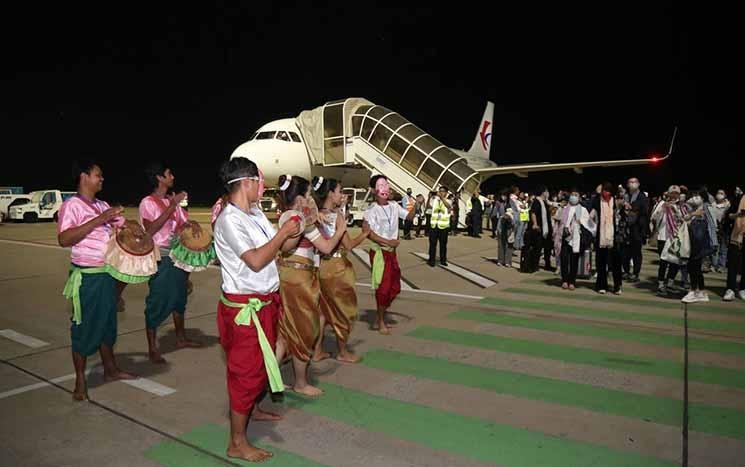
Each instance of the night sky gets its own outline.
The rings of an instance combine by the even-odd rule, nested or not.
[[[602,9],[561,5],[548,8],[525,2],[523,7],[486,7],[480,3],[448,2],[448,8],[381,8],[373,2],[347,2],[345,7],[312,8],[311,2],[278,6],[218,2],[208,7],[134,5],[129,3],[74,10],[68,3],[53,12],[40,4],[27,11],[5,12],[3,24],[2,142],[3,162],[0,185],[20,185],[26,189],[71,188],[70,160],[84,155],[102,162],[106,180],[102,199],[133,204],[146,193],[142,166],[150,159],[163,159],[174,167],[178,188],[188,190],[192,203],[211,203],[220,192],[215,169],[262,124],[274,119],[292,117],[332,99],[360,96],[396,111],[453,148],[469,148],[487,100],[496,102],[492,157],[499,164],[633,158],[666,151],[674,124],[680,127],[678,145],[670,161],[655,167],[587,170],[583,177],[561,171],[520,180],[508,176],[488,181],[487,190],[516,182],[528,190],[545,181],[556,189],[576,184],[589,189],[605,179],[617,183],[637,174],[646,190],[655,191],[673,183],[708,183],[711,188],[743,182],[742,139],[739,135],[743,99],[742,45],[734,13],[723,10],[686,10],[670,5],[631,9],[621,2]],[[9,170],[10,162],[23,162],[22,170]]]

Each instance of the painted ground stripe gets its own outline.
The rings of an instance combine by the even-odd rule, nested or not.
[[[647,374],[677,379],[683,379],[683,363],[632,356],[614,352],[604,352],[565,345],[551,344],[521,339],[515,339],[427,326],[422,326],[406,334],[408,336],[431,341],[443,342],[470,347],[578,364],[582,364],[641,374]],[[710,384],[745,389],[745,371],[709,366],[690,364],[689,369],[689,380]]]
[[[354,248],[352,251],[354,255],[366,265],[370,270],[372,267],[368,252],[360,248]],[[402,277],[401,280],[401,290],[410,290],[418,288]]]
[[[458,415],[453,413],[373,395],[323,382],[320,386],[325,392],[323,396],[313,400],[288,392],[285,401],[290,407],[326,417],[368,430],[411,441],[433,449],[445,451],[483,462],[496,463],[513,467],[533,467],[537,465],[564,465],[576,467],[602,466],[607,467],[640,467],[675,466],[675,463],[640,455],[634,452],[617,450],[588,443],[564,439],[483,419]]]
[[[457,276],[483,288],[487,288],[496,285],[496,283],[490,279],[461,267],[449,262],[448,267],[438,263],[438,266],[452,273]],[[429,259],[428,255],[423,253],[412,252],[413,255],[426,261]]]
[[[638,419],[671,426],[681,427],[684,401],[675,399],[602,388],[586,384],[558,380],[502,370],[497,370],[435,358],[425,357],[388,350],[375,350],[365,353],[362,363],[366,366],[400,374],[511,395],[518,397],[585,409],[596,412]],[[745,411],[694,403],[689,405],[692,420],[689,427],[693,430],[745,440]]]
[[[604,309],[590,308],[573,305],[508,299],[493,297],[487,297],[481,300],[482,304],[493,306],[510,307],[534,310],[550,313],[558,313],[576,315],[597,318],[604,318],[618,320],[657,323],[682,327],[683,323],[682,318],[673,316],[626,311],[617,311]],[[689,327],[699,329],[714,331],[735,331],[745,334],[745,323],[726,322],[700,319],[689,319]]]
[[[169,395],[178,392],[174,389],[163,385],[154,381],[141,377],[137,380],[121,380],[120,382],[161,397]],[[13,396],[52,385],[46,382],[40,382],[18,388],[0,393],[0,399]],[[50,380],[53,384],[75,379],[75,373],[58,377]],[[87,376],[91,374],[91,370],[87,370],[86,373]],[[102,374],[102,371],[95,371],[94,374]]]
[[[217,460],[175,441],[167,441],[158,444],[148,449],[144,453],[145,457],[170,467],[196,467],[225,465]],[[228,463],[238,465],[254,465],[254,464],[226,457],[225,450],[229,437],[229,428],[211,424],[200,426],[178,437],[179,438],[210,453],[223,459]],[[306,458],[265,443],[252,442],[257,446],[273,453],[273,457],[260,465],[296,467],[322,467],[323,465]]]
[[[50,345],[49,343],[24,334],[15,331],[11,329],[4,329],[0,331],[0,336],[4,337],[8,339],[29,347],[34,348],[38,348]]]
[[[481,322],[513,327],[518,327],[584,336],[600,337],[682,349],[684,344],[682,335],[677,335],[621,328],[616,325],[610,325],[606,326],[593,324],[571,323],[547,319],[527,318],[481,311],[460,310],[449,315],[449,318]],[[745,344],[734,342],[693,337],[689,337],[689,349],[694,350],[726,354],[745,355]]]
[[[24,386],[11,390],[0,393],[0,399],[9,397],[45,387],[52,385],[46,382],[40,382]],[[53,383],[60,383],[66,381],[71,380],[75,378],[75,374],[71,374],[49,380]],[[90,374],[90,370],[86,370],[86,376]]]
[[[607,304],[619,304],[634,305],[652,308],[659,308],[677,310],[681,310],[683,305],[679,301],[669,302],[620,297],[612,294],[608,295],[576,293],[562,293],[555,289],[554,290],[539,288],[519,288],[515,287],[502,290],[507,293],[538,296],[545,296],[571,300],[597,302],[601,302]],[[735,316],[745,318],[745,309],[739,309],[735,307],[729,307],[697,303],[689,305],[689,312],[705,312],[716,313]]]

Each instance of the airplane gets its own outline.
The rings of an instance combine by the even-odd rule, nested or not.
[[[480,183],[466,183],[471,176],[479,175],[473,179],[483,181],[494,175],[513,174],[523,178],[534,172],[570,169],[580,174],[584,168],[655,164],[670,157],[677,132],[675,127],[668,153],[663,156],[656,155],[646,158],[584,162],[554,163],[531,163],[500,166],[489,158],[492,139],[494,103],[488,102],[470,150],[462,150],[446,147],[397,114],[361,98],[350,98],[328,103],[311,111],[304,111],[299,117],[276,120],[263,125],[245,142],[236,148],[229,158],[246,157],[256,162],[263,173],[268,188],[276,187],[280,174],[291,174],[310,179],[314,176],[339,179],[348,187],[367,187],[372,172],[387,174],[395,190],[401,193],[414,184],[416,193],[429,191],[436,188],[437,182],[457,180],[464,191],[473,191]],[[417,171],[404,171],[398,160],[391,160],[389,148],[393,146],[394,136],[401,136],[400,140],[411,149],[419,138],[429,137],[436,148],[426,154]],[[435,182],[433,177],[420,177],[428,157],[439,151],[450,152],[448,165],[439,161],[438,169],[444,169]],[[374,128],[383,127],[387,118],[397,122],[395,127],[387,127],[386,139],[377,148],[373,148],[371,130],[364,138],[363,120],[377,121]],[[459,170],[459,178],[443,176],[455,164],[468,166]],[[420,137],[405,140],[403,134],[417,130]],[[381,109],[379,118],[372,117],[373,108]],[[408,150],[402,150],[400,162],[404,161]],[[476,172],[470,176],[462,174],[465,171]],[[336,146],[329,145],[330,140],[337,140]],[[324,117],[323,111],[329,111],[328,118]],[[334,155],[334,160],[323,159]],[[331,111],[336,105],[337,111]]]

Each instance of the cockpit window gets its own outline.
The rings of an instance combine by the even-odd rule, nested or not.
[[[253,133],[249,139],[250,140],[252,140],[256,138],[258,134],[258,132],[254,132],[256,133]]]
[[[299,135],[294,132],[289,132],[289,134],[293,142],[301,142]]]
[[[270,131],[268,132],[259,132],[256,137],[257,140],[261,140],[272,139],[274,138],[276,132],[274,131]]]
[[[288,137],[287,132],[283,131],[277,132],[276,139],[289,142],[290,140],[289,135]]]

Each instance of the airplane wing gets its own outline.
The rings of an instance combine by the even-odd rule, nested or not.
[[[559,163],[539,163],[508,165],[504,166],[476,169],[479,174],[486,176],[509,174],[517,175],[518,177],[525,178],[532,172],[536,172],[562,170],[573,170],[577,173],[582,173],[583,168],[598,167],[609,167],[635,165],[656,164],[668,158],[670,154],[663,157],[657,157],[640,159],[618,160],[583,162]]]
[[[577,173],[582,173],[584,168],[597,167],[608,167],[637,165],[656,164],[669,158],[672,153],[678,130],[677,125],[674,129],[669,148],[667,154],[663,157],[655,157],[639,159],[599,161],[587,162],[555,163],[541,163],[521,164],[475,169],[480,174],[488,177],[490,176],[504,174],[513,174],[525,179],[529,173],[534,172],[561,170],[573,170]]]

